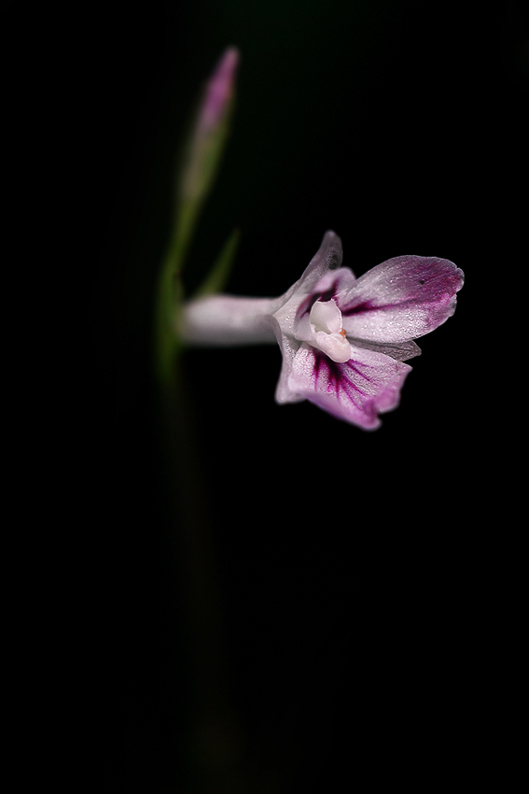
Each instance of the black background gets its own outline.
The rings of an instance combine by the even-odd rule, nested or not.
[[[439,780],[450,786],[458,763],[464,762],[464,779],[501,773],[497,714],[508,682],[498,657],[517,658],[514,610],[519,582],[504,536],[505,512],[498,509],[501,425],[517,411],[519,399],[506,393],[506,373],[490,372],[498,335],[496,317],[506,277],[516,283],[523,265],[519,243],[526,218],[527,166],[524,142],[529,72],[527,26],[521,3],[317,2],[158,2],[146,4],[94,3],[73,15],[53,9],[67,33],[62,57],[55,54],[59,95],[72,114],[62,134],[73,146],[72,165],[93,341],[87,366],[90,407],[81,420],[86,432],[87,492],[78,521],[89,520],[94,563],[88,586],[90,672],[96,728],[91,736],[101,792],[184,792],[188,738],[196,711],[183,570],[195,571],[180,542],[185,504],[174,521],[168,493],[198,502],[192,520],[205,527],[219,588],[225,692],[245,746],[260,749],[262,765],[245,791],[258,791],[267,771],[279,767],[280,792],[335,790],[343,774],[362,791],[389,779],[423,790]],[[329,227],[342,236],[345,264],[359,275],[385,259],[407,253],[449,258],[466,272],[456,316],[419,343],[423,351],[403,389],[401,404],[373,434],[338,422],[309,404],[276,407],[273,397],[280,366],[278,348],[187,352],[184,359],[195,458],[186,456],[185,490],[167,481],[160,452],[151,369],[152,291],[170,220],[173,164],[179,140],[200,87],[225,47],[234,44],[241,50],[236,112],[230,144],[187,266],[188,288],[196,285],[235,225],[243,238],[228,290],[237,294],[279,295],[299,277]],[[500,487],[508,505],[509,484]]]

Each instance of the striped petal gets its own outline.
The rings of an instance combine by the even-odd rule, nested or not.
[[[407,375],[411,370],[410,366],[371,349],[353,348],[353,357],[345,363],[334,362],[318,350],[305,343],[301,346],[292,360],[287,381],[290,400],[284,389],[282,402],[291,402],[307,399],[338,418],[366,429],[376,429],[380,424],[379,414],[393,409],[398,405],[402,386]]]
[[[356,280],[348,291],[338,296],[337,301],[342,313],[344,327],[349,337],[381,343],[395,343],[404,342],[427,334],[446,321],[455,312],[457,291],[463,286],[463,273],[451,261],[430,257],[402,256],[387,261],[375,267]]]

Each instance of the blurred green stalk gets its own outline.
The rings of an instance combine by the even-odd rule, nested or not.
[[[215,180],[228,136],[234,103],[234,85],[239,56],[236,48],[229,48],[225,52],[208,82],[193,126],[184,151],[175,187],[175,212],[171,237],[161,264],[156,292],[155,361],[156,374],[160,384],[167,388],[175,381],[177,357],[181,349],[177,334],[178,312],[183,297],[182,272],[201,212]]]
[[[172,520],[179,531],[173,534],[177,563],[175,572],[186,647],[189,652],[190,691],[192,711],[182,753],[185,772],[189,779],[184,787],[185,793],[245,794],[242,765],[243,737],[230,704],[222,634],[222,612],[208,512],[194,435],[193,407],[179,363],[182,345],[178,337],[179,310],[184,296],[182,272],[204,205],[213,185],[227,140],[234,103],[234,82],[238,59],[238,50],[231,48],[224,53],[207,85],[181,160],[175,187],[175,209],[171,236],[161,263],[155,297],[155,373],[158,389],[161,440],[165,466],[166,490]],[[236,251],[239,234],[237,229],[229,238],[199,292],[203,294],[221,289]]]

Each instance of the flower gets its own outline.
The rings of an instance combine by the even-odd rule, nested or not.
[[[457,291],[463,286],[463,272],[450,261],[433,257],[403,256],[391,259],[375,267],[357,279],[349,268],[341,267],[342,249],[340,237],[328,230],[318,251],[299,280],[281,297],[274,299],[216,295],[191,301],[184,306],[181,334],[187,343],[221,345],[252,344],[277,340],[284,358],[275,397],[279,404],[309,400],[338,418],[365,429],[376,429],[380,424],[379,414],[394,409],[398,404],[403,383],[412,368],[404,362],[421,353],[420,349],[413,340],[430,332],[448,319],[455,311]]]

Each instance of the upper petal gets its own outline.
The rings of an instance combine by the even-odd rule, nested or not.
[[[343,256],[341,239],[333,231],[327,231],[317,252],[301,276],[290,288],[286,293],[276,299],[274,311],[282,311],[282,322],[284,318],[292,324],[297,308],[303,300],[328,271],[339,269]]]
[[[325,233],[319,249],[305,270],[301,277],[292,289],[303,289],[304,292],[310,292],[315,284],[330,270],[335,270],[340,267],[343,257],[343,253],[341,240],[335,232],[330,230]]]
[[[400,390],[407,375],[411,370],[410,366],[373,350],[353,348],[353,357],[346,363],[336,363],[319,351],[304,342],[291,361],[288,382],[289,391],[297,400],[305,398],[337,417],[365,429],[375,429],[381,424],[377,414],[394,409],[399,403]]]
[[[430,257],[402,256],[387,261],[375,267],[356,280],[348,291],[339,296],[338,303],[342,312],[344,328],[349,336],[376,342],[401,342],[416,338],[428,333],[447,320],[455,311],[457,291],[463,286],[464,273],[448,260]]]

